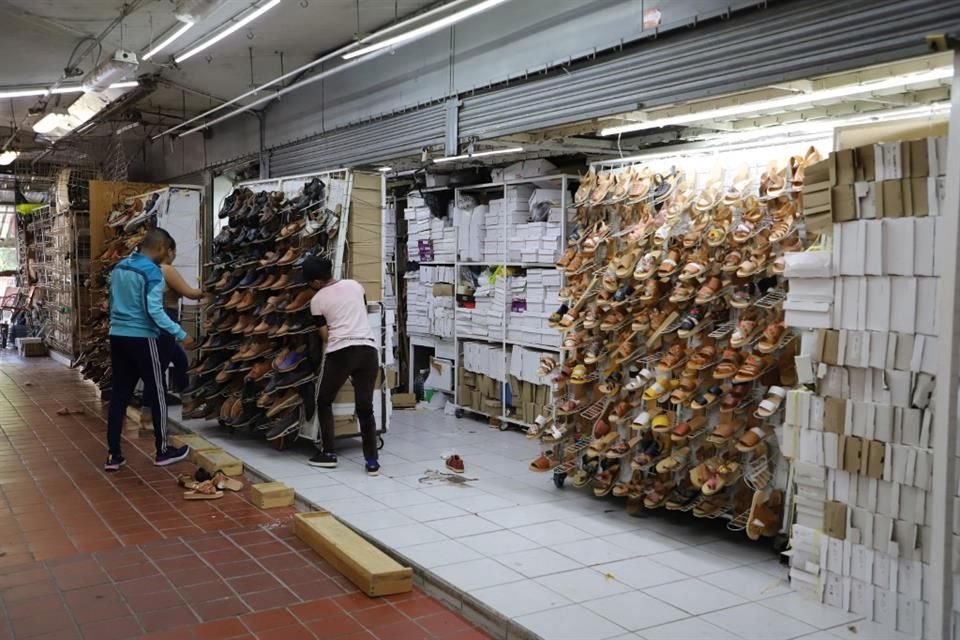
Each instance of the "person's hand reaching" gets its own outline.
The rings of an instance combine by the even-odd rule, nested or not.
[[[192,349],[196,347],[196,342],[193,337],[187,335],[181,342],[182,347],[186,349]]]

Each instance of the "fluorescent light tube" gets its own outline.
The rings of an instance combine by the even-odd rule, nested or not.
[[[0,91],[0,99],[42,96],[46,95],[50,92],[49,89],[43,88],[36,89],[19,89],[4,91]]]
[[[216,34],[212,37],[182,54],[175,56],[175,61],[178,63],[188,59],[222,40],[264,14],[264,13],[280,4],[281,0],[270,0],[265,4],[259,7],[231,25]]]
[[[142,56],[142,60],[148,60],[158,53],[166,48],[179,38],[190,29],[194,26],[194,22],[188,22],[181,25],[166,38],[164,39]]]
[[[510,0],[485,0],[476,5],[449,15],[406,32],[360,49],[351,51],[341,56],[347,60],[358,57],[405,42],[418,39],[441,30],[463,20],[488,10]]]
[[[524,151],[523,147],[515,147],[513,148],[501,149],[477,152],[470,154],[465,154],[454,156],[441,157],[433,160],[434,163],[442,163],[486,157],[492,156],[509,154],[522,152]]]
[[[387,166],[381,166],[376,170],[382,173],[392,172],[394,168]]]
[[[57,87],[50,90],[50,93],[55,95],[75,93],[83,93],[84,91],[83,86],[60,86],[62,87]]]
[[[656,119],[603,129],[600,136],[609,136],[638,131],[732,117],[763,111],[772,111],[806,104],[867,94],[879,91],[901,87],[905,85],[934,81],[953,77],[953,67],[941,67],[923,72],[896,76],[881,80],[860,84],[854,84],[747,103],[692,113]]]
[[[11,150],[0,152],[0,166],[7,166],[14,162],[20,154],[20,151]]]
[[[108,89],[117,89],[134,88],[139,86],[139,82],[135,80],[133,81],[127,81],[114,83],[108,86]]]

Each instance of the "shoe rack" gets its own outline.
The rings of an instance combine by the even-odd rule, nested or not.
[[[259,431],[278,448],[300,437],[314,441],[318,430],[314,407],[318,372],[306,358],[307,337],[317,330],[308,308],[314,292],[302,278],[301,265],[309,256],[325,256],[332,259],[335,277],[345,277],[348,229],[353,214],[355,174],[344,170],[276,179],[241,183],[224,201],[217,215],[228,222],[214,240],[212,261],[204,286],[215,298],[204,310],[204,339],[200,347],[183,415],[185,419],[217,419],[226,429]],[[357,432],[352,405],[335,408],[341,430],[345,426]]]
[[[95,218],[103,223],[99,233],[91,233],[91,249],[96,257],[91,261],[89,287],[85,288],[87,316],[85,323],[87,329],[81,336],[81,352],[74,365],[82,369],[84,377],[95,383],[103,396],[109,391],[111,380],[109,349],[109,277],[114,266],[135,250],[147,230],[159,226],[170,232],[177,242],[178,250],[175,265],[189,284],[197,285],[199,278],[201,199],[201,188],[188,185],[173,185],[120,197],[105,215],[96,209],[96,202],[105,196],[128,193],[139,186],[125,183],[91,183],[91,223]],[[184,327],[192,334],[196,334],[197,328]]]
[[[778,445],[784,396],[797,383],[793,359],[798,340],[782,323],[782,306],[787,284],[783,276],[783,253],[802,250],[807,243],[799,204],[804,168],[820,158],[814,150],[798,157],[777,158],[768,166],[716,166],[685,172],[665,161],[650,165],[620,161],[592,167],[574,197],[577,217],[558,265],[568,276],[560,307],[549,321],[563,336],[561,360],[544,359],[542,369],[553,382],[554,417],[544,416],[528,435],[541,440],[544,452],[530,466],[534,472],[551,472],[556,486],[588,487],[595,496],[625,497],[628,514],[663,508],[693,513],[694,517],[727,520],[727,529],[745,532],[752,539],[781,536],[787,469]]]
[[[511,240],[519,237],[520,218],[528,218],[524,201],[516,196],[517,189],[547,188],[559,191],[557,199],[549,204],[552,210],[559,210],[559,240],[566,237],[571,193],[580,178],[570,175],[555,175],[526,179],[509,180],[459,188],[455,192],[455,202],[459,208],[469,201],[475,202],[474,214],[480,213],[486,219],[492,213],[495,224],[484,223],[483,241],[492,251],[483,250],[483,260],[471,260],[464,239],[475,236],[474,229],[467,233],[458,233],[456,260],[454,267],[455,280],[454,331],[455,357],[454,376],[454,397],[460,401],[465,347],[473,343],[493,347],[500,350],[481,371],[472,371],[494,379],[499,386],[500,407],[498,411],[485,410],[459,402],[456,406],[457,415],[472,414],[498,421],[502,430],[510,428],[528,429],[532,422],[518,418],[508,403],[508,395],[503,389],[510,381],[510,359],[513,348],[532,350],[543,357],[559,357],[561,344],[551,345],[553,335],[543,336],[534,335],[530,340],[515,337],[517,324],[521,319],[533,321],[538,328],[546,326],[547,312],[535,310],[536,303],[512,292],[512,280],[533,274],[554,274],[558,287],[566,285],[564,275],[559,273],[553,260],[517,260],[517,250]],[[460,294],[467,271],[485,273],[485,269],[493,273],[492,293],[494,302],[487,314],[492,319],[484,336],[475,331],[481,324],[475,322],[469,306],[477,304],[475,297]],[[490,210],[497,200],[502,201],[501,210]],[[469,325],[474,331],[461,330]],[[531,238],[531,244],[543,243]]]

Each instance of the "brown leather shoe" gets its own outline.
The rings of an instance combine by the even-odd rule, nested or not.
[[[296,261],[299,257],[301,253],[301,249],[294,247],[290,247],[286,253],[277,261],[277,266],[285,266],[291,264]]]
[[[264,317],[276,311],[278,303],[283,299],[283,295],[275,295],[267,298],[267,302],[266,306],[262,309],[260,313],[260,317]]]
[[[270,274],[262,283],[254,289],[260,290],[264,290],[272,288],[273,284],[276,283],[280,276],[277,274]]]
[[[217,330],[222,331],[227,331],[231,329],[236,324],[238,320],[238,316],[235,314],[230,314],[222,320],[217,326]]]
[[[302,403],[302,399],[299,393],[296,389],[289,389],[286,393],[276,399],[274,403],[271,405],[266,414],[268,418],[272,418],[285,410],[296,406]]]
[[[273,335],[273,337],[280,337],[285,335],[289,332],[291,323],[289,320],[283,323],[276,331]]]
[[[290,313],[303,310],[309,307],[311,299],[314,297],[315,293],[312,289],[306,289],[299,292],[287,306],[285,312]]]
[[[266,317],[264,317],[253,329],[251,333],[253,335],[262,335],[267,333],[271,326]]]
[[[222,276],[211,288],[215,290],[220,290],[224,288],[232,277],[232,271],[225,271]]]
[[[240,301],[236,306],[236,309],[241,312],[250,310],[257,305],[257,301],[256,294],[252,291],[247,291],[242,297]]]
[[[253,343],[247,355],[246,360],[252,360],[261,357],[272,349],[272,344],[269,340],[263,339],[259,339]]]
[[[256,363],[248,374],[246,379],[250,381],[257,381],[261,379],[266,375],[272,371],[272,365],[270,361],[265,360]]]
[[[231,329],[231,333],[238,334],[242,333],[251,323],[255,323],[255,319],[250,315],[245,315],[240,316],[240,317]]]
[[[224,306],[224,308],[229,309],[233,309],[237,307],[240,303],[244,297],[243,291],[238,290],[234,291]]]
[[[270,288],[272,290],[280,290],[284,288],[289,284],[291,275],[288,273],[283,273],[275,282]]]
[[[276,356],[271,363],[276,370],[289,354],[291,350],[290,348],[283,348]]]

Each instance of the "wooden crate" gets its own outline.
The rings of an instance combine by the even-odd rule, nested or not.
[[[278,507],[284,507],[293,505],[295,498],[295,491],[281,482],[269,482],[267,483],[253,484],[251,488],[251,495],[253,503],[258,507],[262,509],[266,509]]]
[[[298,538],[307,544],[365,593],[372,597],[410,592],[412,588],[412,569],[404,567],[340,522],[328,511],[295,514],[293,522],[293,531]]]
[[[212,474],[219,470],[228,476],[239,476],[243,475],[243,464],[241,460],[219,449],[197,452],[195,463]]]
[[[176,434],[170,437],[170,445],[177,447],[189,444],[190,448],[189,461],[197,464],[197,457],[200,452],[207,452],[221,449],[218,446],[210,442],[201,436],[194,434]]]

